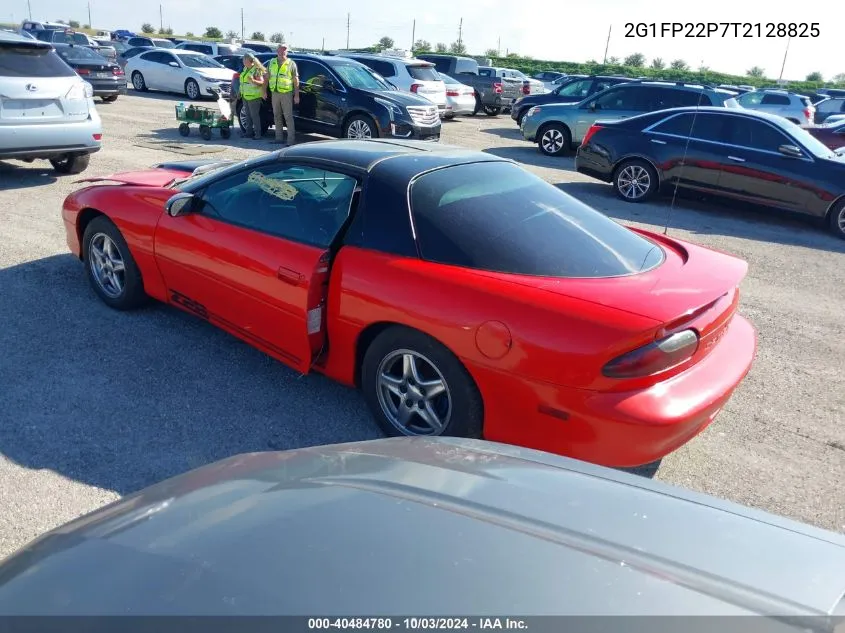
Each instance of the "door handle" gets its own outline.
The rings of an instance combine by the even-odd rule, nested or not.
[[[738,157],[732,156],[728,156],[728,159],[732,161],[742,163],[746,162],[745,159]]]
[[[667,144],[666,141],[659,140],[655,139],[651,139],[651,141],[652,143],[664,145]]]
[[[277,273],[277,277],[282,281],[291,285],[298,286],[302,284],[304,277],[301,273],[286,267],[279,267]]]

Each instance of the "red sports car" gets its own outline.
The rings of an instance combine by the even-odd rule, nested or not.
[[[835,150],[845,147],[845,120],[830,126],[820,126],[806,129],[809,133],[829,148]]]
[[[208,321],[301,372],[317,371],[348,385],[360,387],[379,425],[390,435],[449,435],[485,438],[571,456],[604,465],[628,467],[653,462],[690,440],[711,422],[749,370],[756,350],[756,332],[737,312],[740,285],[748,264],[734,257],[661,235],[625,228],[506,159],[425,142],[341,140],[303,144],[243,162],[197,167],[196,163],[162,165],[146,171],[111,175],[69,196],[62,207],[69,248],[83,261],[94,290],[107,305],[120,310],[136,308],[150,298],[171,304]]]

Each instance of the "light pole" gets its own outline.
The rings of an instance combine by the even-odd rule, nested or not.
[[[787,57],[791,38],[788,37],[782,65],[778,82],[780,84],[782,80],[783,74],[785,67]]]

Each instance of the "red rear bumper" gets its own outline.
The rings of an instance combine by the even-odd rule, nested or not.
[[[479,367],[470,367],[478,380],[485,403],[485,438],[560,454],[607,466],[632,467],[650,463],[672,452],[693,438],[711,423],[750,369],[756,350],[756,334],[751,323],[736,314],[719,344],[707,357],[686,371],[660,383],[639,391],[609,393],[591,392],[532,382],[520,377],[501,374]]]

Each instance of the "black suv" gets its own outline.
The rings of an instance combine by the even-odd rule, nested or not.
[[[339,138],[399,138],[438,141],[441,133],[441,123],[436,104],[423,97],[396,90],[364,65],[348,58],[296,53],[288,56],[297,63],[300,83],[300,103],[293,108],[297,132],[316,133]],[[261,119],[262,136],[273,124],[272,107],[269,99],[262,102]],[[225,65],[237,72],[242,71],[242,64],[230,59]],[[275,54],[257,54],[257,58],[266,66]],[[239,95],[235,99],[234,110],[239,116],[243,105]]]
[[[569,77],[549,93],[525,96],[515,100],[511,108],[511,118],[520,125],[523,117],[531,107],[553,103],[575,103],[583,100],[614,85],[631,81],[630,78],[611,76],[586,76],[580,75]]]

